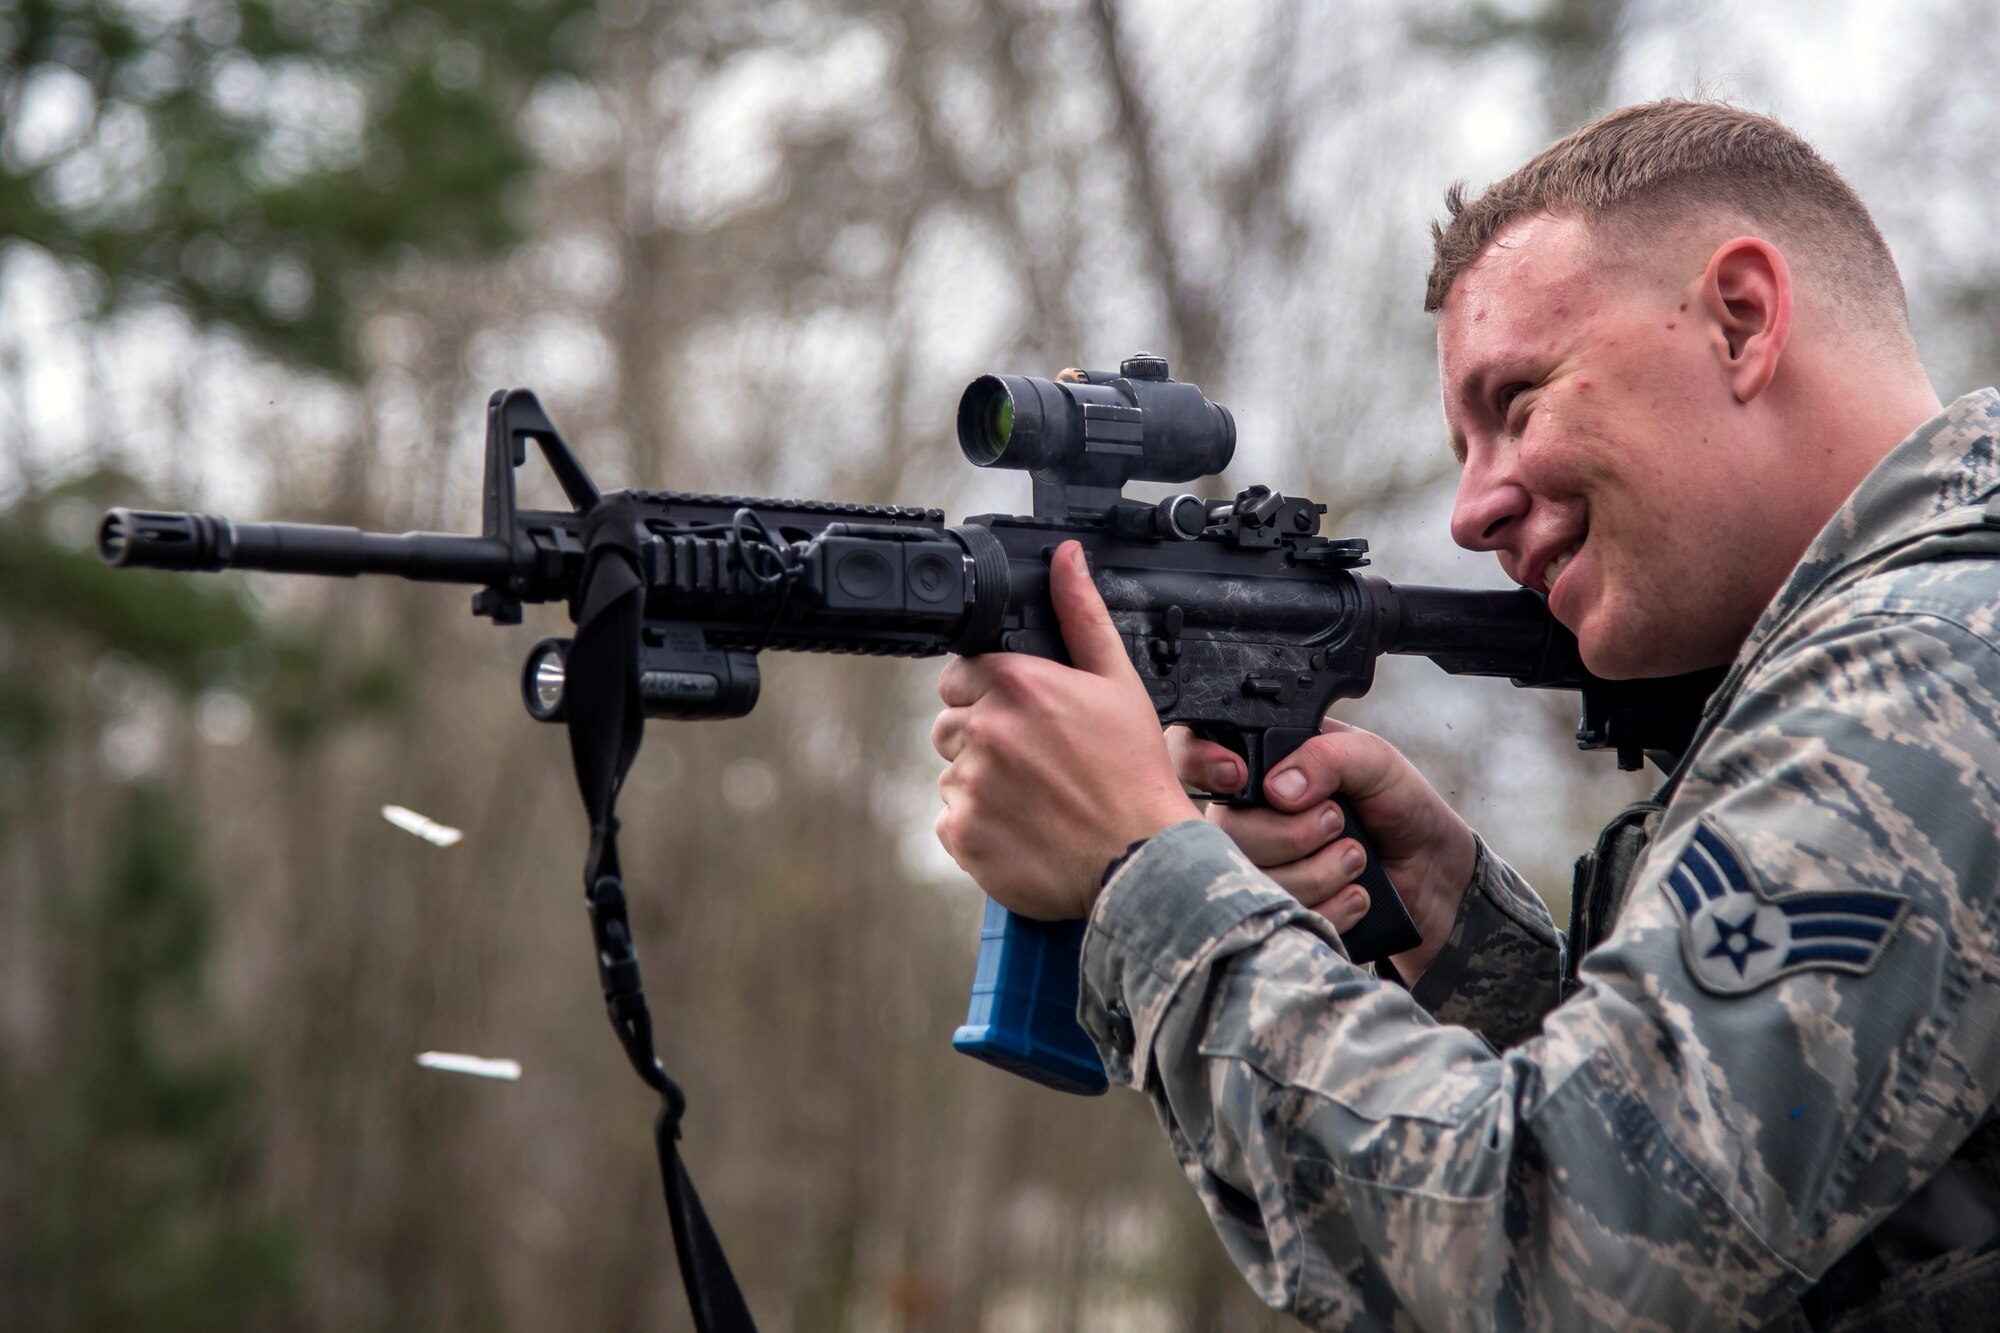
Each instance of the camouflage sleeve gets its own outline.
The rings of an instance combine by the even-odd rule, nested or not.
[[[1538,1030],[1544,1016],[1559,1003],[1564,942],[1540,896],[1479,839],[1474,874],[1447,942],[1410,990],[1416,1002],[1440,1022],[1470,1027],[1499,1050],[1528,1039]]]
[[[1139,851],[1106,886],[1085,938],[1080,1013],[1115,1077],[1145,1091],[1228,1249],[1262,1299],[1318,1328],[1754,1329],[1791,1306],[1811,1281],[1936,1172],[2000,1093],[2000,749],[2000,661],[1990,626],[1957,624],[1903,601],[1831,617],[1752,680],[1673,805],[1613,937],[1582,964],[1580,993],[1548,1015],[1540,1034],[1502,1054],[1348,963],[1325,924],[1270,883],[1207,823],[1182,823]]]

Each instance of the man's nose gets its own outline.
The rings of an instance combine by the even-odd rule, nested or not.
[[[1529,495],[1517,482],[1496,474],[1489,468],[1473,461],[1462,471],[1451,521],[1451,535],[1457,544],[1468,550],[1487,551],[1499,549],[1507,543],[1512,529],[1529,509]]]

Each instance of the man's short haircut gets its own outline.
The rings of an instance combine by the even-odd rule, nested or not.
[[[1424,308],[1436,313],[1459,277],[1474,265],[1496,235],[1516,220],[1544,213],[1579,215],[1597,239],[1619,252],[1635,241],[1655,245],[1662,228],[1706,213],[1739,215],[1759,228],[1836,308],[1843,323],[1908,337],[1907,304],[1902,282],[1885,242],[1864,204],[1837,171],[1798,135],[1769,117],[1718,103],[1670,99],[1613,110],[1567,136],[1468,202],[1463,181],[1453,185],[1445,195],[1450,220],[1431,225],[1435,247]]]

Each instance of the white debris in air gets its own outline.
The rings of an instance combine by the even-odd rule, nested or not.
[[[464,835],[462,830],[439,823],[417,812],[398,805],[384,805],[381,810],[382,816],[393,825],[415,836],[440,847],[450,847],[461,841]]]
[[[427,1051],[416,1056],[417,1063],[424,1068],[516,1082],[521,1077],[521,1065],[513,1059],[492,1059],[463,1054]]]

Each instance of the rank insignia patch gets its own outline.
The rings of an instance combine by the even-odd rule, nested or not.
[[[1907,898],[1865,889],[1769,896],[1725,839],[1703,821],[1679,862],[1661,883],[1684,917],[1683,945],[1687,966],[1699,984],[1715,994],[1744,994],[1788,973],[1818,967],[1863,974],[1871,970],[1903,921],[1909,906]]]

